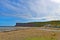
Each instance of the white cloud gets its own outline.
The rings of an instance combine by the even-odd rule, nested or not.
[[[42,18],[43,19],[44,17],[46,17],[46,19],[48,19],[48,20],[56,20],[55,16],[59,16],[60,15],[60,7],[59,4],[56,3],[53,3],[54,2],[48,1],[48,0],[37,0],[33,2],[31,1],[31,3],[30,3],[30,10],[34,11],[37,15],[36,15],[37,18],[32,18],[32,19],[41,19]],[[48,18],[48,16],[50,16],[50,18]],[[54,17],[51,17],[51,16],[54,16]],[[60,19],[59,17],[58,17]],[[42,17],[41,17],[42,16]],[[47,16],[47,17],[46,16]]]
[[[56,3],[60,3],[60,0],[51,0],[51,1]]]
[[[16,2],[11,2],[9,0],[1,0],[1,2],[0,2],[5,7],[8,9],[15,11],[15,13],[9,14],[9,13],[3,13],[3,15],[6,15],[6,16],[8,15],[8,16],[20,17],[20,18],[24,18],[29,20],[42,20],[42,19],[45,19],[45,20],[60,20],[59,16],[60,17],[60,4],[52,2],[51,0],[28,0],[28,1],[24,1],[24,0],[18,0],[19,2],[16,3]],[[20,2],[22,2],[20,3]],[[12,5],[13,4],[13,5]],[[15,5],[15,6],[14,6]]]

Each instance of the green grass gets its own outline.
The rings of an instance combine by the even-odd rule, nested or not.
[[[34,37],[32,38],[27,38],[24,40],[57,40],[55,38],[51,38],[39,37]]]

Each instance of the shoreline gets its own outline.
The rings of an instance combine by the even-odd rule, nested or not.
[[[38,27],[10,27],[12,28],[8,27],[6,28],[1,29],[0,27],[0,32],[8,32],[21,30],[33,29],[41,30],[48,31],[53,31],[60,32],[60,28],[50,28]]]

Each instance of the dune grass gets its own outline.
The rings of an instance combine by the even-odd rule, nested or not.
[[[56,40],[54,37],[53,39],[51,38],[40,37],[34,37],[32,38],[25,38],[25,40]]]
[[[49,36],[51,37],[42,36],[32,37],[28,37],[23,40],[57,40],[55,37],[54,33],[53,35]]]

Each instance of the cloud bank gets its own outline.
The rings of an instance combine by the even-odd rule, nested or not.
[[[26,20],[33,21],[31,20],[36,21],[34,20],[38,21],[42,21],[41,20],[45,21],[56,20],[60,20],[59,16],[60,18],[60,4],[58,3],[56,3],[50,0],[0,0],[0,15],[6,16],[10,16],[19,18],[28,19]]]

